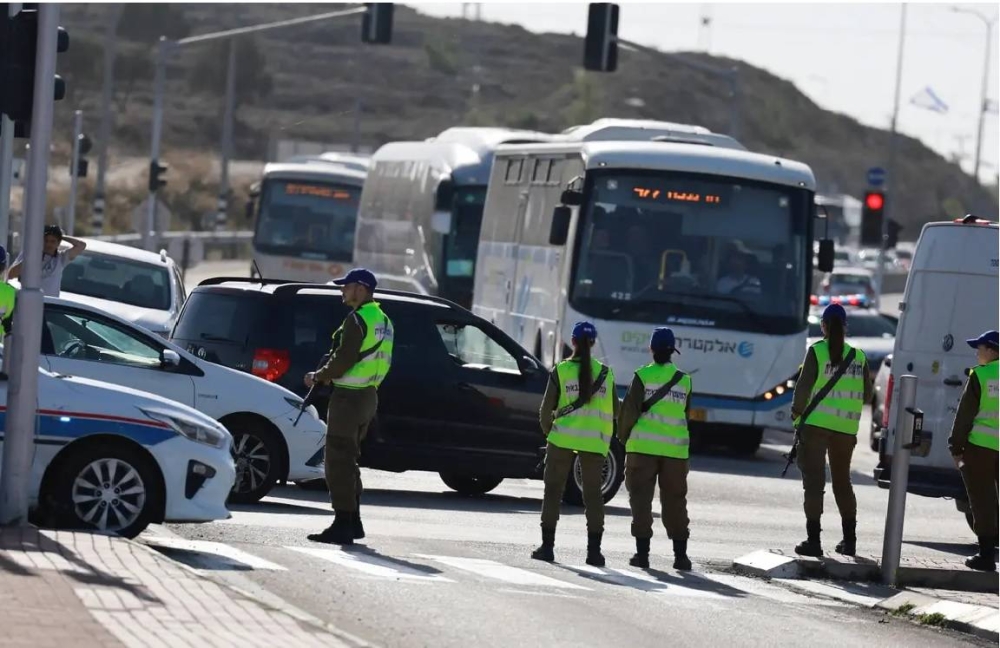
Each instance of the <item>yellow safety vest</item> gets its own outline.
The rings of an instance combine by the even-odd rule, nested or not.
[[[979,409],[973,423],[973,427],[968,439],[969,443],[996,451],[1000,450],[998,442],[998,428],[1000,424],[998,420],[998,415],[1000,408],[1000,397],[998,397],[998,385],[1000,385],[1000,374],[998,374],[998,361],[994,361],[977,367],[972,371],[979,382],[981,391]]]
[[[604,456],[608,454],[614,427],[614,387],[615,383],[613,372],[609,366],[606,378],[597,393],[593,394],[589,402],[573,412],[555,419],[547,440],[555,446],[570,450],[596,453]],[[556,370],[561,389],[557,407],[557,411],[571,404],[576,400],[579,391],[579,378],[580,368],[579,361],[571,359],[564,361],[557,365]],[[592,359],[592,381],[596,379],[604,365]]]
[[[864,369],[867,357],[857,348],[855,358],[833,388],[816,407],[806,420],[806,424],[845,434],[857,435],[864,403]],[[822,340],[811,345],[817,359],[817,378],[811,392],[812,397],[825,385],[837,370],[839,363],[833,363],[830,355],[828,341]],[[843,349],[844,357],[849,353],[852,347],[845,343]]]
[[[17,289],[6,282],[0,282],[0,322],[5,321],[13,319],[12,318],[16,303]],[[5,325],[3,328],[4,334],[8,333]]]
[[[690,437],[686,419],[685,410],[688,396],[691,392],[691,377],[685,374],[669,391],[646,412],[642,414],[630,433],[626,446],[626,452],[683,459],[689,459]],[[658,364],[652,363],[637,370],[636,375],[644,386],[644,400],[650,397],[673,378],[679,370],[672,364]]]
[[[366,325],[365,337],[362,342],[358,361],[342,376],[331,381],[337,387],[352,389],[363,389],[380,385],[390,369],[393,348],[394,334],[392,323],[382,310],[377,302],[371,301],[361,305],[354,312]],[[343,324],[333,335],[342,335]]]

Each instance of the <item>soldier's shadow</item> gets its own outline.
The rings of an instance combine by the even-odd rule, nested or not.
[[[398,558],[384,555],[373,548],[369,546],[355,543],[355,544],[348,546],[342,548],[345,553],[351,554],[354,558],[363,562],[369,562],[373,564],[381,564],[390,563],[400,568],[414,572],[420,575],[425,575],[429,576],[442,574],[442,571],[432,566],[424,564],[412,562]]]

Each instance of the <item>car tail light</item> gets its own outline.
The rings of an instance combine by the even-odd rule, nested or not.
[[[891,373],[890,374],[886,389],[885,402],[883,406],[882,417],[882,427],[887,430],[889,426],[889,416],[892,398],[894,379]]]
[[[257,349],[255,352],[252,365],[252,374],[271,382],[274,382],[281,378],[290,368],[290,356],[287,350],[271,349]]]

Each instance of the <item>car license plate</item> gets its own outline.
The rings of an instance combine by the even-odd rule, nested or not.
[[[699,408],[691,408],[689,412],[689,420],[703,422],[707,420],[707,413],[705,409]]]

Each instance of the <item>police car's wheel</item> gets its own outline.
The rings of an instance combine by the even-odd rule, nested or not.
[[[155,512],[162,509],[164,498],[162,478],[156,465],[150,458],[129,446],[86,446],[73,453],[62,468],[54,490],[56,500],[64,513],[60,522],[73,528],[89,528],[133,538],[140,534],[152,520]]]
[[[282,462],[282,445],[278,435],[265,426],[253,420],[241,419],[223,421],[233,436],[231,451],[236,467],[236,478],[228,502],[244,504],[257,502],[270,492],[277,483]]]
[[[614,439],[607,457],[602,468],[602,481],[601,485],[602,497],[605,503],[613,499],[617,493],[624,479],[624,464],[625,452],[618,440]],[[583,502],[582,477],[582,468],[578,457],[574,459],[573,465],[564,494],[563,500],[568,504],[582,506]]]
[[[439,475],[444,483],[453,490],[463,495],[469,496],[486,494],[496,488],[503,480],[504,478],[460,475],[452,473],[442,472]]]

